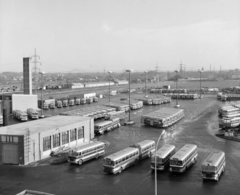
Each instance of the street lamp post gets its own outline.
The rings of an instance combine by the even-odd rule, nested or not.
[[[157,172],[156,163],[157,165],[156,160],[156,154],[158,146],[158,144],[161,138],[165,133],[165,130],[163,130],[158,139],[157,143],[155,147],[155,195],[157,195]]]
[[[130,114],[131,110],[130,103],[130,74],[133,70],[132,69],[129,69],[125,71],[129,73],[129,121],[126,123],[124,124],[133,124],[134,122],[130,120]]]
[[[112,72],[113,71],[108,71],[109,75],[109,103],[110,101],[110,75]]]
[[[201,87],[201,76],[202,72],[203,71],[199,70],[200,76],[200,93],[199,91],[200,97],[199,96],[200,100],[202,98]]]
[[[177,93],[178,85],[178,70],[175,70],[176,74],[176,91]],[[175,107],[178,108],[181,106],[178,104],[178,95],[176,95],[176,103]]]
[[[147,71],[144,71],[145,75],[145,97],[147,97],[146,92],[146,85],[147,75]]]
[[[46,73],[42,71],[39,71],[39,74],[41,74],[41,114],[40,118],[44,118],[43,111],[43,75]]]

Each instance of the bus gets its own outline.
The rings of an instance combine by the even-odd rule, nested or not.
[[[229,118],[225,118],[225,117],[221,119],[219,119],[219,127],[222,128],[234,128],[240,126],[240,118],[239,116],[237,117]]]
[[[139,152],[138,148],[130,147],[129,147],[122,150],[108,156],[104,158],[104,161],[103,166],[104,172],[112,174],[120,173],[125,169],[130,166],[137,163],[139,160]]]
[[[157,149],[156,156],[156,169],[159,170],[163,171],[164,170],[169,167],[169,161],[173,154],[174,156],[175,152],[175,147],[174,145],[166,144],[165,145],[158,150]],[[155,170],[155,154],[153,154],[153,156],[151,158],[151,169],[154,170]]]
[[[27,110],[27,114],[29,118],[34,119],[38,119],[39,118],[39,114],[37,110],[32,108],[28,108]]]
[[[28,117],[27,113],[20,110],[13,110],[12,113],[14,118],[15,118],[21,121],[28,121]]]
[[[84,162],[89,160],[95,158],[97,159],[100,155],[101,156],[105,154],[105,143],[101,142],[94,142],[86,145],[81,146],[75,149],[70,152],[69,153],[67,158],[69,163],[73,164],[77,164],[80,165]]]
[[[105,114],[105,120],[107,120],[115,118],[123,118],[121,119],[125,118],[126,114],[125,111],[112,111],[114,112],[109,112]]]
[[[186,144],[179,150],[170,158],[170,172],[185,172],[190,166],[196,162],[196,159],[198,155],[198,150],[197,145],[191,144]]]
[[[155,141],[151,140],[146,140],[142,141],[138,143],[132,144],[130,147],[138,148],[139,150],[139,159],[141,160],[148,157],[151,157],[155,151]]]
[[[214,151],[213,153],[212,151],[202,163],[202,173],[203,179],[209,179],[218,181],[221,175],[224,171],[225,167],[225,153],[221,151]]]
[[[101,135],[105,133],[103,132],[110,131],[113,129],[121,126],[120,123],[120,118],[117,118],[107,121],[100,122],[95,124],[94,127],[94,133],[97,135]]]

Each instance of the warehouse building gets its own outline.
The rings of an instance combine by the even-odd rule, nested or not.
[[[32,121],[9,126],[1,127],[0,130],[0,164],[18,164],[25,165],[49,157],[50,153],[57,150],[61,147],[72,147],[83,144],[88,142],[94,138],[94,123],[93,118],[88,117],[72,116],[53,116],[45,119],[37,120]]]

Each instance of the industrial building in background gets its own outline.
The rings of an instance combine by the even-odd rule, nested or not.
[[[33,162],[41,160],[50,156],[51,153],[57,150],[62,147],[72,147],[86,143],[89,143],[94,137],[94,123],[93,118],[88,117],[72,116],[55,116],[40,120],[36,120],[29,122],[25,123],[21,123],[14,125],[2,127],[0,133],[0,164],[17,164],[26,165]]]

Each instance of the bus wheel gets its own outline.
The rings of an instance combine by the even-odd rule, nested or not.
[[[152,156],[152,152],[149,152],[148,157],[150,158]]]
[[[222,172],[223,174],[225,170],[223,169],[226,167],[223,166]]]
[[[97,159],[99,157],[99,153],[98,155],[97,153],[95,158]]]
[[[193,162],[194,165],[196,161],[194,157]]]
[[[119,175],[121,173],[123,169],[122,170],[122,166],[119,170]]]
[[[136,165],[138,162],[138,160],[135,160],[134,164]]]
[[[78,163],[80,165],[84,162],[81,160],[79,160]]]

